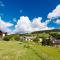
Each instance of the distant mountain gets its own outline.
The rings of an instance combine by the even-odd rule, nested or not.
[[[53,29],[51,30],[44,30],[32,32],[32,34],[39,33],[43,33],[54,32],[60,32],[60,29]]]

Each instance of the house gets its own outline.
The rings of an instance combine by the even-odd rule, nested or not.
[[[58,47],[60,47],[60,38],[56,38],[58,39],[55,39],[51,41],[53,46]]]
[[[0,40],[3,39],[3,38],[7,33],[0,31]]]
[[[24,36],[20,37],[20,40],[22,40],[25,41],[23,40],[27,41],[31,41],[37,37],[34,36]]]

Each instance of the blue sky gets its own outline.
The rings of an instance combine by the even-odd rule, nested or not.
[[[11,30],[14,30],[14,33],[17,29],[18,33],[20,33],[24,32],[24,33],[28,31],[28,32],[32,31],[32,30],[35,29],[34,32],[37,28],[37,30],[44,30],[45,28],[44,29],[39,26],[42,25],[43,25],[47,28],[45,29],[56,28],[60,28],[60,11],[59,13],[60,7],[60,0],[0,0],[0,15],[1,19],[0,20],[5,23],[7,24],[8,23],[11,25],[9,26],[4,27],[5,29],[13,31]],[[27,28],[27,24],[30,24],[29,26]],[[3,26],[3,25],[0,21],[1,24],[0,25]],[[30,30],[27,29],[30,27],[30,29]],[[2,27],[0,30],[3,30]],[[30,21],[27,22],[28,19]],[[15,26],[19,26],[19,28],[17,27]],[[30,26],[30,25],[32,25],[32,27]],[[26,24],[24,25],[25,22]],[[38,22],[36,21],[38,20]],[[31,28],[33,28],[33,29],[31,29]],[[26,19],[26,22],[25,21]],[[37,22],[37,25],[36,23]],[[22,31],[19,31],[20,30]]]

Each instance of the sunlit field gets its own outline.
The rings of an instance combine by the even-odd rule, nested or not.
[[[34,43],[32,42],[27,42],[13,41],[0,41],[0,60],[60,60],[60,49],[58,48],[46,46],[42,46]]]

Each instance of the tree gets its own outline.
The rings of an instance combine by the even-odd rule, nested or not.
[[[39,39],[37,36],[33,41],[37,43],[38,43]]]
[[[50,35],[54,38],[58,38],[56,39],[60,38],[60,34],[56,33],[52,33]]]
[[[3,40],[8,41],[11,39],[11,36],[8,36],[8,35],[4,37]]]
[[[15,35],[14,38],[14,40],[19,41],[20,40],[20,36],[19,35]]]

